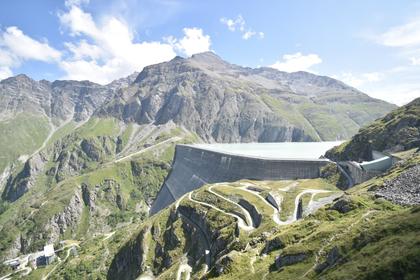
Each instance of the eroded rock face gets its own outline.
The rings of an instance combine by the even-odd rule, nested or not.
[[[117,254],[113,260],[108,273],[108,279],[134,279],[146,271],[152,271],[154,275],[158,275],[179,261],[180,256],[184,256],[192,267],[208,266],[208,271],[215,269],[215,273],[223,273],[229,262],[224,256],[235,249],[244,250],[238,246],[240,242],[238,237],[239,233],[234,229],[238,226],[233,218],[224,218],[218,221],[217,215],[209,219],[209,209],[202,207],[196,207],[189,205],[179,205],[178,209],[170,209],[169,213],[165,214],[165,219],[154,220],[153,225],[145,225],[136,236],[136,237],[128,242]],[[145,263],[152,263],[151,267],[147,267]],[[153,259],[147,255],[153,253]]]
[[[94,138],[83,139],[80,145],[82,150],[88,157],[94,161],[102,161],[106,158],[116,153],[116,145],[115,140],[109,137],[105,136],[99,136]]]
[[[26,161],[24,166],[22,170],[15,175],[10,175],[7,182],[5,189],[2,194],[2,199],[12,202],[19,198],[35,185],[36,176],[42,172],[46,161],[43,154],[39,153]]]
[[[109,87],[103,86],[87,81],[61,81],[49,82],[44,80],[36,81],[25,75],[20,75],[0,81],[0,90],[1,94],[0,103],[0,117],[21,113],[32,113],[45,115],[54,119],[58,123],[71,118],[77,121],[85,120],[108,98],[114,94],[118,87]]]
[[[384,183],[384,186],[375,191],[375,195],[378,197],[382,197],[395,203],[403,205],[420,205],[420,165],[416,165],[406,170],[399,175],[395,178]]]
[[[333,204],[329,209],[338,211],[338,212],[342,213],[346,213],[356,208],[356,207],[355,203],[351,200],[349,196],[345,195],[342,196],[334,201]]]
[[[267,240],[264,249],[262,250],[262,254],[267,254],[275,250],[278,250],[284,248],[285,246],[284,242],[279,238],[281,237],[276,236],[275,238]]]
[[[45,225],[44,231],[48,233],[48,242],[55,242],[59,240],[60,234],[64,234],[67,228],[76,228],[80,220],[82,214],[83,208],[85,205],[83,199],[82,192],[79,188],[74,194],[70,200],[69,204],[65,208],[63,211],[53,216],[50,220],[50,222]]]
[[[227,255],[219,259],[215,265],[215,270],[216,274],[220,276],[221,275],[229,272],[229,267],[233,262],[234,261],[230,255]]]
[[[326,260],[323,263],[319,264],[315,267],[315,271],[318,273],[320,273],[326,270],[331,268],[338,263],[341,257],[342,257],[338,247],[335,246],[328,252]]]
[[[276,258],[275,265],[277,269],[281,269],[285,266],[287,266],[291,265],[304,261],[307,257],[307,255],[303,253],[296,253],[298,254],[282,255],[281,255]]]

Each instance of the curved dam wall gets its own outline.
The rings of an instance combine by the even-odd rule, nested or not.
[[[317,178],[320,174],[320,168],[330,161],[323,159],[279,159],[252,157],[231,154],[214,151],[188,145],[177,145],[172,168],[151,207],[150,214],[152,215],[174,202],[186,193],[198,188],[208,183],[231,182],[243,179],[266,180]]]

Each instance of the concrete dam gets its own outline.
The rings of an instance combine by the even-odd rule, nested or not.
[[[171,171],[168,175],[150,209],[151,216],[174,202],[185,194],[194,190],[208,183],[231,182],[242,179],[265,180],[298,179],[317,178],[320,174],[320,169],[330,161],[321,157],[329,149],[341,143],[342,142],[296,142],[274,143],[230,144],[211,144],[177,145]]]

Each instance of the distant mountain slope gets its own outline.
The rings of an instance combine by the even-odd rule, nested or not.
[[[319,76],[305,72],[287,73],[268,68],[251,69],[229,64],[210,52],[195,55],[187,59],[176,57],[171,61],[147,67],[139,74],[135,82],[99,110],[98,115],[112,115],[120,119],[141,124],[148,123],[165,123],[171,120],[198,134],[204,141],[229,142],[267,142],[290,141],[311,141],[345,139],[351,137],[359,128],[390,111],[395,106],[368,96],[357,90],[329,77]]]
[[[398,152],[420,147],[420,97],[412,102],[393,111],[384,117],[377,120],[371,124],[361,129],[357,134],[353,136],[351,140],[327,152],[326,156],[331,159],[338,160],[351,160],[360,161],[372,159],[372,150],[391,152]]]
[[[12,163],[16,163],[18,157],[23,162],[46,143],[53,134],[62,129],[70,131],[81,122],[86,121],[94,114],[99,117],[114,117],[127,123],[147,124],[156,125],[172,122],[197,134],[205,142],[255,142],[310,141],[348,139],[362,126],[387,113],[396,106],[372,98],[337,80],[304,72],[288,73],[269,68],[245,68],[224,61],[212,52],[195,55],[187,59],[178,57],[168,62],[146,67],[140,74],[136,73],[103,86],[87,81],[35,81],[24,75],[20,75],[0,81],[0,128],[7,133],[0,136],[0,153],[2,157],[0,163],[0,184],[6,178]]]
[[[0,81],[0,126],[2,133],[0,137],[0,173],[13,162],[20,157],[23,161],[39,148],[43,146],[44,142],[57,130],[66,125],[69,129],[72,125],[71,122],[80,122],[88,120],[93,113],[111,94],[115,90],[87,81],[61,81],[49,82],[44,80],[35,81],[25,75],[20,75]]]

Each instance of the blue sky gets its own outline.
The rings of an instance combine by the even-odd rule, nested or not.
[[[268,66],[289,72],[302,70],[337,78],[373,96],[401,105],[420,95],[420,1],[326,1],[239,1],[123,0],[119,1],[83,0],[41,0],[35,1],[16,0],[2,1],[0,11],[0,79],[13,75],[24,73],[38,80],[73,79],[80,80],[87,79],[104,84],[137,71],[148,65],[169,60],[176,55],[187,56],[199,52],[212,50],[229,62],[250,67]]]

